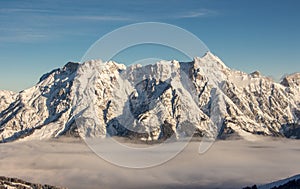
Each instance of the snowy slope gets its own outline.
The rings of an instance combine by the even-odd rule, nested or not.
[[[52,185],[42,184],[30,183],[30,182],[15,178],[11,178],[2,176],[0,176],[0,186],[1,188],[10,189],[16,189],[20,188],[31,189],[41,188],[54,189],[66,189],[62,187],[50,186]]]
[[[155,140],[173,137],[182,137],[189,136],[195,133],[200,136],[217,137],[226,137],[234,134],[249,139],[255,134],[300,138],[300,123],[299,74],[287,75],[280,84],[273,81],[257,72],[248,74],[230,69],[216,56],[209,52],[204,57],[196,57],[191,63],[181,63],[177,61],[162,61],[146,66],[137,65],[127,66],[110,61],[91,60],[82,64],[70,63],[60,69],[55,70],[43,76],[37,85],[16,95],[7,109],[0,113],[0,134],[4,142],[18,139],[49,138],[67,134],[85,137],[104,137],[110,135],[115,135],[139,138],[143,140]]]
[[[295,181],[300,180],[300,175],[296,175],[288,178],[273,182],[268,184],[263,185],[256,187],[259,189],[268,189],[281,186],[288,183],[290,181],[295,180],[297,180]],[[296,188],[299,186],[294,186],[294,188]]]
[[[0,112],[1,112],[7,108],[8,108],[9,105],[15,100],[16,94],[14,92],[10,91],[0,90]]]
[[[33,87],[23,91],[16,95],[15,100],[8,106],[10,107],[0,113],[0,123],[1,127],[0,134],[2,139],[6,141],[10,141],[29,136],[33,134],[37,130],[39,130],[39,138],[48,138],[56,136],[65,128],[65,125],[68,120],[71,107],[71,100],[70,91],[77,70],[78,64],[74,63],[69,63],[61,69],[57,69],[42,76],[38,84]]]

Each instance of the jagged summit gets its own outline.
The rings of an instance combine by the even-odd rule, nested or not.
[[[195,57],[194,60],[195,62],[195,60],[200,62],[204,64],[209,63],[211,63],[221,66],[222,69],[229,69],[221,59],[209,51],[207,52],[201,57]]]
[[[257,135],[280,136],[300,138],[300,106],[299,73],[288,76],[279,84],[263,76],[258,72],[248,74],[230,69],[216,56],[208,52],[202,57],[195,57],[193,62],[182,63],[175,60],[169,61],[162,61],[149,65],[136,65],[126,66],[112,61],[106,62],[99,60],[87,61],[81,64],[69,62],[62,68],[54,70],[42,76],[38,84],[17,94],[0,91],[0,141],[5,142],[17,140],[44,139],[66,135],[88,137],[122,136],[138,138],[142,140],[158,140],[167,138],[172,136],[178,138],[193,135],[212,137],[218,136],[223,138],[228,136],[235,135],[247,139]]]
[[[60,68],[52,70],[52,71],[41,76],[39,80],[39,83],[46,79],[47,78],[51,75],[57,73],[64,72],[68,72],[72,73],[78,70],[76,69],[79,67],[79,63],[72,62],[68,62],[67,64],[62,67],[64,68]]]
[[[254,78],[257,78],[261,77],[261,73],[259,71],[255,71],[249,74]]]
[[[281,84],[287,87],[299,87],[300,85],[300,73],[293,73],[295,74],[291,74],[284,77],[283,78],[281,82]]]

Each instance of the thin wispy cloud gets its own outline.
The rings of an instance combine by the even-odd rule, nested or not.
[[[32,16],[41,13],[47,13],[47,15],[42,15],[44,14],[39,15],[40,17],[44,17],[46,16],[50,18],[61,19],[83,20],[100,21],[125,21],[132,20],[134,19],[124,16],[104,15],[98,15],[96,14],[92,15],[86,14],[76,15],[74,16],[75,13],[69,12],[65,13],[61,11],[56,11],[48,9],[40,9],[20,8],[0,8],[0,13],[4,14],[8,14],[8,15],[12,13],[16,14],[16,13],[22,16],[23,13],[29,15],[27,14],[32,14]]]
[[[207,9],[197,9],[182,7],[176,7],[171,13],[163,6],[159,6],[155,3],[146,4],[142,3],[132,2],[130,6],[126,7],[124,3],[113,4],[105,7],[89,6],[81,8],[75,4],[63,4],[57,5],[53,3],[49,3],[44,5],[38,5],[25,3],[23,4],[3,6],[0,9],[0,23],[3,25],[0,29],[0,42],[5,42],[22,43],[46,41],[57,39],[61,40],[73,36],[90,36],[96,33],[94,32],[99,30],[99,25],[121,25],[139,22],[156,21],[169,21],[179,19],[191,19],[216,15],[216,11]],[[78,27],[78,25],[84,26],[86,27]]]
[[[202,17],[215,16],[219,13],[217,11],[213,10],[206,9],[202,9],[200,10],[194,10],[186,12],[182,12],[175,15],[174,18],[197,18]]]
[[[49,40],[50,35],[45,34],[41,33],[28,32],[20,31],[14,31],[8,35],[4,35],[0,36],[0,42],[3,43],[7,42],[22,43],[30,43],[42,41]]]
[[[60,17],[62,19],[76,20],[80,20],[85,21],[83,20],[90,21],[131,21],[135,20],[129,17],[123,16],[117,16],[101,15],[81,15],[79,16],[57,16]]]
[[[58,11],[54,12],[50,10],[24,9],[0,9],[0,23],[4,26],[0,28],[0,43],[29,43],[42,42],[51,40],[56,39],[61,39],[67,36],[82,35],[87,35],[88,31],[91,30],[93,31],[94,26],[81,28],[78,28],[78,24],[84,24],[89,25],[93,23],[99,24],[99,22],[107,23],[112,22],[117,22],[115,23],[134,21],[134,19],[128,16],[100,15],[85,14],[77,15],[72,14],[69,12],[65,13]]]
[[[54,12],[54,11],[47,9],[39,9],[23,8],[0,8],[0,13],[49,13]]]

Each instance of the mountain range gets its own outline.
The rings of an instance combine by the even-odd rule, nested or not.
[[[47,139],[61,136],[92,137],[120,136],[149,141],[155,141],[172,137],[179,138],[193,135],[203,137],[224,138],[235,136],[247,139],[257,135],[294,138],[300,138],[300,73],[296,73],[286,76],[278,83],[256,71],[250,74],[231,69],[224,64],[221,59],[208,51],[203,57],[195,57],[192,62],[161,61],[148,65],[134,65],[126,66],[112,61],[104,62],[100,60],[93,60],[82,63],[69,62],[62,68],[56,69],[43,75],[37,84],[30,88],[16,93],[8,91],[0,91],[0,142],[8,142],[18,140]]]

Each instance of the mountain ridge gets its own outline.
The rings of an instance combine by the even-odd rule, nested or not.
[[[254,134],[300,138],[300,98],[299,80],[300,72],[284,77],[281,83],[277,83],[257,72],[249,74],[231,69],[224,64],[221,59],[209,52],[202,57],[195,57],[192,62],[184,63],[176,61],[161,61],[154,64],[145,66],[137,65],[126,66],[112,61],[91,60],[81,64],[70,62],[63,67],[44,74],[36,85],[19,93],[0,92],[0,134],[3,142],[18,140],[44,139],[66,135],[89,137],[122,136],[129,137],[136,137],[142,140],[158,140],[172,136],[178,138],[196,134],[201,136],[214,137],[218,136],[222,138],[232,135],[237,135],[243,138],[247,138]],[[93,120],[92,124],[86,120]]]

